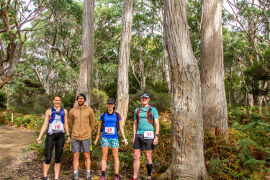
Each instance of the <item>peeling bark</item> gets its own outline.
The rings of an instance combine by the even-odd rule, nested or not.
[[[132,24],[133,6],[133,0],[125,0],[123,14],[122,27],[121,38],[119,54],[118,72],[117,91],[117,98],[116,111],[120,113],[125,123],[125,121],[127,116],[129,99],[129,85],[128,75],[129,63],[130,55],[131,33]]]
[[[223,51],[222,28],[222,0],[202,0],[202,9],[201,32],[201,69],[202,97],[203,116],[204,122],[204,128],[214,135],[225,135],[225,137],[229,137],[228,124],[228,120],[227,103],[225,90],[224,77]]]
[[[203,127],[202,109],[201,98],[201,88],[200,75],[196,59],[192,50],[188,29],[188,25],[186,17],[186,0],[166,0],[164,1],[165,28],[164,32],[168,42],[168,53],[171,66],[173,83],[173,110],[172,125],[173,133],[172,138],[173,154],[171,165],[166,174],[169,174],[168,179],[206,179],[207,174],[204,162],[203,147],[203,136],[204,138]]]
[[[83,32],[82,45],[82,59],[80,65],[80,71],[78,79],[78,85],[77,94],[80,93],[85,93],[86,97],[86,99],[85,104],[89,106],[91,105],[92,84],[93,65],[94,53],[94,18],[95,0],[84,0],[84,8],[83,23],[82,34]]]

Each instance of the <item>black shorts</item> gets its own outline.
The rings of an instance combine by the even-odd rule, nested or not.
[[[133,145],[133,149],[149,150],[153,150],[154,148],[154,147],[153,143],[154,139],[144,139],[144,135],[142,134],[136,134],[135,136],[135,140]]]

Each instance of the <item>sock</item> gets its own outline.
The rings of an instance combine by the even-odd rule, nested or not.
[[[115,174],[116,177],[118,177],[118,174]]]
[[[106,177],[105,176],[105,171],[102,171],[102,176]]]
[[[148,177],[149,176],[151,176],[152,166],[152,164],[147,164]]]
[[[86,169],[86,174],[87,178],[90,177],[90,169],[88,169],[87,171]]]
[[[78,170],[75,170],[74,173],[74,177],[75,179],[79,179]]]

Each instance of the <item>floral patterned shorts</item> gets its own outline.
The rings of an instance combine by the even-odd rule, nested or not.
[[[119,140],[114,138],[106,138],[102,137],[101,144],[102,147],[108,147],[115,148],[119,148]]]

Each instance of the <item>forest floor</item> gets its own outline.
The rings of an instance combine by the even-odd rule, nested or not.
[[[35,140],[36,136],[34,132],[32,131],[20,128],[16,128],[9,126],[0,126],[0,170],[1,168],[0,175],[0,180],[23,180],[42,179],[42,165],[43,163],[42,158],[39,157],[37,152],[29,150],[28,145],[32,144]],[[72,179],[72,165],[68,164],[63,164],[61,168],[60,177],[59,179],[63,180]],[[91,170],[92,180],[96,180],[100,179],[100,174],[99,170]],[[54,179],[53,178],[53,167],[51,167],[48,176],[50,180]],[[84,179],[84,170],[80,170],[80,180]],[[126,179],[130,178],[120,175],[121,179]],[[113,179],[113,176],[111,176],[106,179]],[[100,166],[100,163],[97,164]]]

